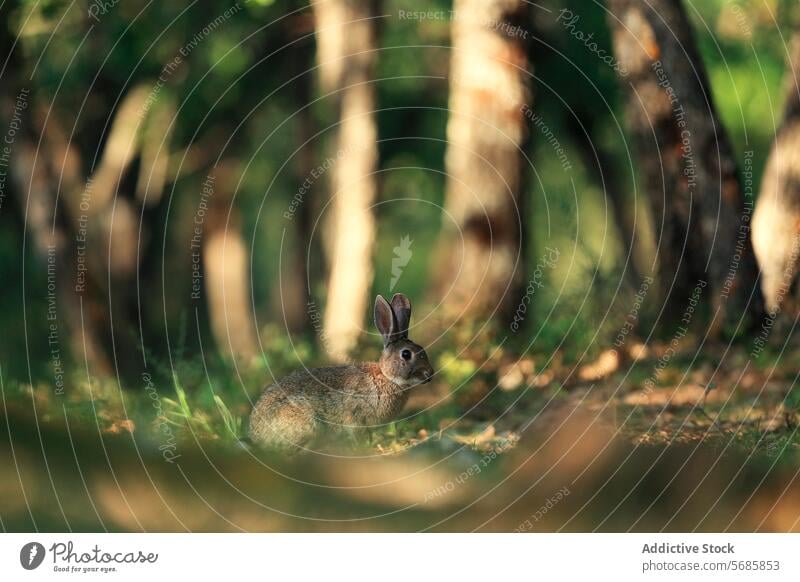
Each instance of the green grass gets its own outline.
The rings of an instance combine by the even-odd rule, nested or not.
[[[161,425],[167,423],[178,441],[214,442],[216,446],[233,448],[243,436],[251,404],[272,376],[279,377],[298,365],[299,358],[310,365],[324,364],[327,360],[306,341],[271,340],[265,359],[239,366],[236,372],[218,361],[206,367],[196,360],[176,361],[173,372],[161,364],[154,373],[157,400],[136,384],[121,389],[112,379],[70,377],[64,397],[55,395],[51,387],[43,382],[33,385],[5,379],[3,395],[10,410],[20,411],[45,426],[60,421],[66,413],[71,429],[94,433],[122,435],[129,433],[144,446],[158,447]],[[445,450],[461,446],[478,450],[494,445],[505,450],[514,440],[513,432],[538,413],[548,401],[581,398],[572,387],[561,387],[561,376],[572,364],[563,364],[549,385],[534,388],[523,385],[509,390],[495,389],[503,364],[520,358],[513,348],[490,346],[491,359],[476,353],[466,356],[454,347],[433,354],[439,382],[450,388],[451,397],[424,411],[410,411],[406,417],[375,431],[358,446],[399,454],[422,443]],[[755,424],[746,424],[735,436],[735,448],[743,450],[755,449],[755,455],[777,458],[780,463],[797,463],[800,436],[788,426],[765,435]],[[800,388],[789,389],[797,370],[786,364],[793,359],[767,350],[752,364],[751,371],[765,377],[776,366],[772,379],[787,384],[784,408],[790,412],[800,410]],[[684,354],[674,356],[655,384],[668,390],[691,366],[708,371],[710,362],[716,363],[714,354],[706,353],[695,362]],[[633,364],[618,398],[637,389],[652,375],[656,359]],[[727,409],[706,405],[708,414],[734,423],[733,411],[751,406],[752,392],[739,394]],[[652,424],[657,410],[636,410],[624,434],[636,442],[636,431]],[[472,442],[491,424],[498,434],[489,444]],[[536,375],[544,371],[543,365],[553,354],[533,354]],[[773,405],[784,397],[772,390]],[[616,388],[621,373],[607,382]]]

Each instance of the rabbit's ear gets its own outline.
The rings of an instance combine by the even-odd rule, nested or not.
[[[391,305],[397,324],[397,335],[402,339],[408,339],[408,332],[411,316],[411,304],[408,298],[403,294],[399,293],[394,295],[391,301]]]
[[[393,337],[397,329],[397,327],[392,309],[388,302],[380,294],[375,299],[374,314],[375,324],[381,335],[383,340],[384,348],[393,341]]]

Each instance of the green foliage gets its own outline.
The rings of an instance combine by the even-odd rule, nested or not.
[[[14,33],[30,15],[38,30],[20,40],[28,73],[38,63],[34,78],[37,93],[69,120],[79,110],[74,133],[79,146],[94,152],[107,136],[106,118],[126,93],[139,84],[154,91],[166,65],[178,55],[183,59],[158,92],[157,105],[173,100],[178,108],[170,150],[181,154],[203,138],[222,147],[241,173],[236,195],[246,240],[252,244],[253,297],[259,325],[269,330],[264,368],[280,370],[301,358],[318,339],[302,337],[299,346],[281,341],[278,289],[280,245],[284,270],[306,261],[283,214],[305,176],[298,173],[301,141],[298,102],[316,99],[314,39],[308,18],[285,19],[287,4],[270,0],[241,3],[241,9],[223,17],[235,4],[215,0],[192,7],[160,2],[141,7],[121,1],[95,20],[85,18],[90,3],[26,2],[10,13],[9,24]],[[530,192],[528,267],[533,267],[547,245],[562,250],[562,260],[546,277],[546,289],[536,295],[525,332],[544,353],[562,344],[576,355],[616,334],[615,325],[607,325],[595,339],[596,324],[615,300],[624,257],[607,197],[584,165],[568,121],[592,113],[598,119],[592,131],[597,147],[616,163],[621,185],[634,185],[618,87],[613,71],[553,19],[566,6],[580,15],[580,26],[607,52],[611,47],[604,6],[594,1],[577,6],[558,0],[547,14],[539,12],[530,27],[535,111],[558,138],[573,168],[566,173],[540,129],[529,127],[531,165],[524,180]],[[423,21],[399,18],[396,5],[385,5],[380,23],[377,77],[381,196],[376,209],[379,223],[373,292],[388,292],[392,286],[392,251],[408,235],[413,253],[397,284],[417,303],[426,298],[431,278],[430,260],[444,222],[439,206],[444,202],[450,30],[450,19]],[[753,149],[754,181],[757,185],[773,134],[772,122],[781,111],[785,47],[773,24],[753,2],[738,2],[752,35],[744,37],[727,0],[691,4],[690,14],[712,87],[713,97],[740,159],[746,149]],[[170,191],[171,204],[150,222],[153,240],[166,239],[165,271],[171,274],[165,304],[167,333],[146,338],[149,351],[163,353],[167,339],[179,334],[190,279],[186,232],[175,226],[180,217],[194,215],[202,172],[188,172]],[[12,281],[30,280],[26,302],[32,313],[43,312],[42,274],[35,257],[27,257],[25,274],[17,257],[22,224],[1,231],[0,261]],[[309,110],[322,131],[310,152],[314,160],[323,160],[331,148],[331,101],[322,99]],[[31,344],[32,378],[48,378],[46,345]],[[408,0],[402,10],[437,10],[449,16],[452,2]],[[305,202],[318,210],[326,197],[328,176],[321,176]],[[23,292],[17,283],[0,288],[0,304],[17,305]],[[786,39],[793,3],[777,2],[777,15]],[[144,330],[161,328],[161,309],[144,310]],[[28,376],[23,358],[11,357],[7,368],[14,377]],[[20,309],[7,309],[0,316],[5,327],[20,326]],[[45,337],[47,328],[39,317],[27,320],[31,337]],[[324,283],[313,279],[312,292],[324,311]],[[3,353],[18,354],[20,342],[2,338]],[[189,332],[186,349],[199,354],[199,341]],[[208,323],[201,308],[200,333],[208,334]],[[526,347],[525,337],[513,337],[513,343]],[[626,194],[641,209],[646,205]],[[311,93],[304,96],[301,80]],[[212,32],[202,32],[216,21]]]
[[[188,428],[193,434],[197,431],[206,434],[214,434],[207,415],[204,411],[197,409],[193,410],[189,403],[187,395],[185,391],[179,383],[177,376],[173,376],[173,382],[177,400],[166,398],[162,399],[165,405],[164,410],[164,416],[166,421],[175,426],[181,428]]]
[[[314,40],[307,12],[302,18],[283,20],[289,3],[261,0],[240,3],[242,9],[219,21],[208,36],[202,32],[235,4],[214,0],[195,4],[119,2],[95,21],[86,17],[90,2],[24,1],[10,12],[7,25],[16,33],[29,16],[35,27],[20,39],[24,79],[29,77],[43,103],[52,103],[81,150],[99,152],[108,137],[106,119],[128,92],[140,85],[154,92],[163,76],[155,107],[173,102],[178,109],[169,150],[187,169],[168,189],[169,204],[147,209],[149,234],[158,243],[143,300],[151,303],[142,312],[147,358],[158,385],[170,386],[171,397],[160,396],[161,413],[136,384],[104,377],[88,380],[82,365],[69,380],[66,398],[55,398],[47,335],[45,270],[30,238],[24,256],[22,212],[9,197],[1,207],[0,260],[7,283],[0,287],[0,325],[11,332],[0,337],[0,355],[9,401],[35,403],[46,421],[64,414],[111,431],[132,419],[134,437],[156,434],[160,414],[181,439],[216,440],[231,444],[240,438],[250,405],[264,385],[296,368],[328,363],[317,328],[291,336],[283,327],[279,304],[280,251],[284,273],[304,267],[305,255],[283,213],[307,175],[299,159],[306,153],[317,162],[330,155],[335,124],[328,99],[310,107],[311,120],[324,131],[306,151],[298,107],[317,98]],[[375,435],[375,442],[388,446],[417,441],[420,430],[439,434],[442,421],[463,416],[466,405],[455,400],[478,386],[495,387],[499,373],[495,362],[484,362],[502,340],[504,359],[530,355],[538,365],[587,360],[610,344],[631,307],[631,291],[619,286],[624,257],[607,198],[580,154],[569,119],[595,114],[594,144],[614,161],[630,205],[646,206],[632,194],[635,176],[614,72],[552,20],[562,6],[580,12],[582,29],[593,32],[600,48],[611,49],[603,3],[552,2],[549,20],[537,14],[531,49],[534,74],[534,110],[558,138],[572,165],[567,172],[541,129],[530,127],[525,185],[532,201],[524,217],[528,225],[527,268],[534,267],[547,246],[561,250],[559,262],[545,272],[520,332],[475,338],[481,322],[465,322],[462,330],[439,339],[432,352],[442,384],[457,392],[451,399]],[[430,261],[443,223],[450,32],[450,20],[422,22],[398,18],[396,5],[388,3],[381,18],[376,78],[380,161],[380,192],[373,292],[405,291],[416,304],[426,301],[431,279]],[[207,342],[201,355],[198,336],[210,337],[204,306],[187,307],[189,289],[188,230],[175,224],[194,215],[204,172],[185,155],[198,142],[211,143],[211,159],[223,152],[235,165],[235,203],[251,253],[254,306],[263,353],[254,361],[232,366]],[[757,185],[782,106],[785,47],[774,26],[753,2],[740,1],[753,34],[745,38],[731,17],[729,0],[689,3],[699,46],[708,71],[713,97],[740,161],[746,148],[754,151],[754,181]],[[406,236],[412,240],[410,258],[392,289],[394,250]],[[499,415],[518,399],[518,392],[492,393],[483,403]],[[304,202],[318,211],[327,198],[329,176],[321,176]],[[451,1],[407,0],[403,10],[451,10]],[[649,378],[653,366],[637,364],[626,381],[635,386]],[[792,2],[777,2],[777,15],[786,39]],[[323,280],[310,282],[320,316],[325,307]],[[754,364],[761,371],[781,358],[771,347]],[[378,354],[373,336],[358,354],[366,360]],[[540,402],[528,386],[521,402],[535,408]],[[785,398],[788,408],[800,408],[796,387]],[[640,318],[647,328],[655,316],[645,308]],[[164,69],[178,55],[182,59],[173,73]],[[80,170],[87,175],[93,158],[87,155]],[[165,360],[167,341],[175,357]],[[472,340],[476,354],[463,351]]]
[[[237,441],[243,436],[242,431],[242,419],[234,415],[225,404],[221,397],[215,394],[214,397],[214,401],[218,409],[228,435],[232,440]]]

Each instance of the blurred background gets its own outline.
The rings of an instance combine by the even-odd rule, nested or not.
[[[597,1],[445,0],[188,2],[7,0],[0,5],[0,223],[0,326],[0,371],[5,429],[0,440],[0,522],[5,530],[452,530],[799,529],[797,408],[798,404],[794,240],[798,215],[792,136],[800,107],[794,77],[798,8],[791,0]],[[374,296],[406,293],[415,305],[410,337],[426,347],[438,372],[432,384],[416,391],[401,418],[374,435],[359,454],[313,456],[295,462],[239,448],[250,407],[265,385],[298,367],[378,358],[381,342],[371,323]]]

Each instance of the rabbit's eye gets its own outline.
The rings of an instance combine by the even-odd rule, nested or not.
[[[411,351],[408,349],[403,349],[401,352],[401,357],[405,360],[407,361],[411,359],[412,355]]]

